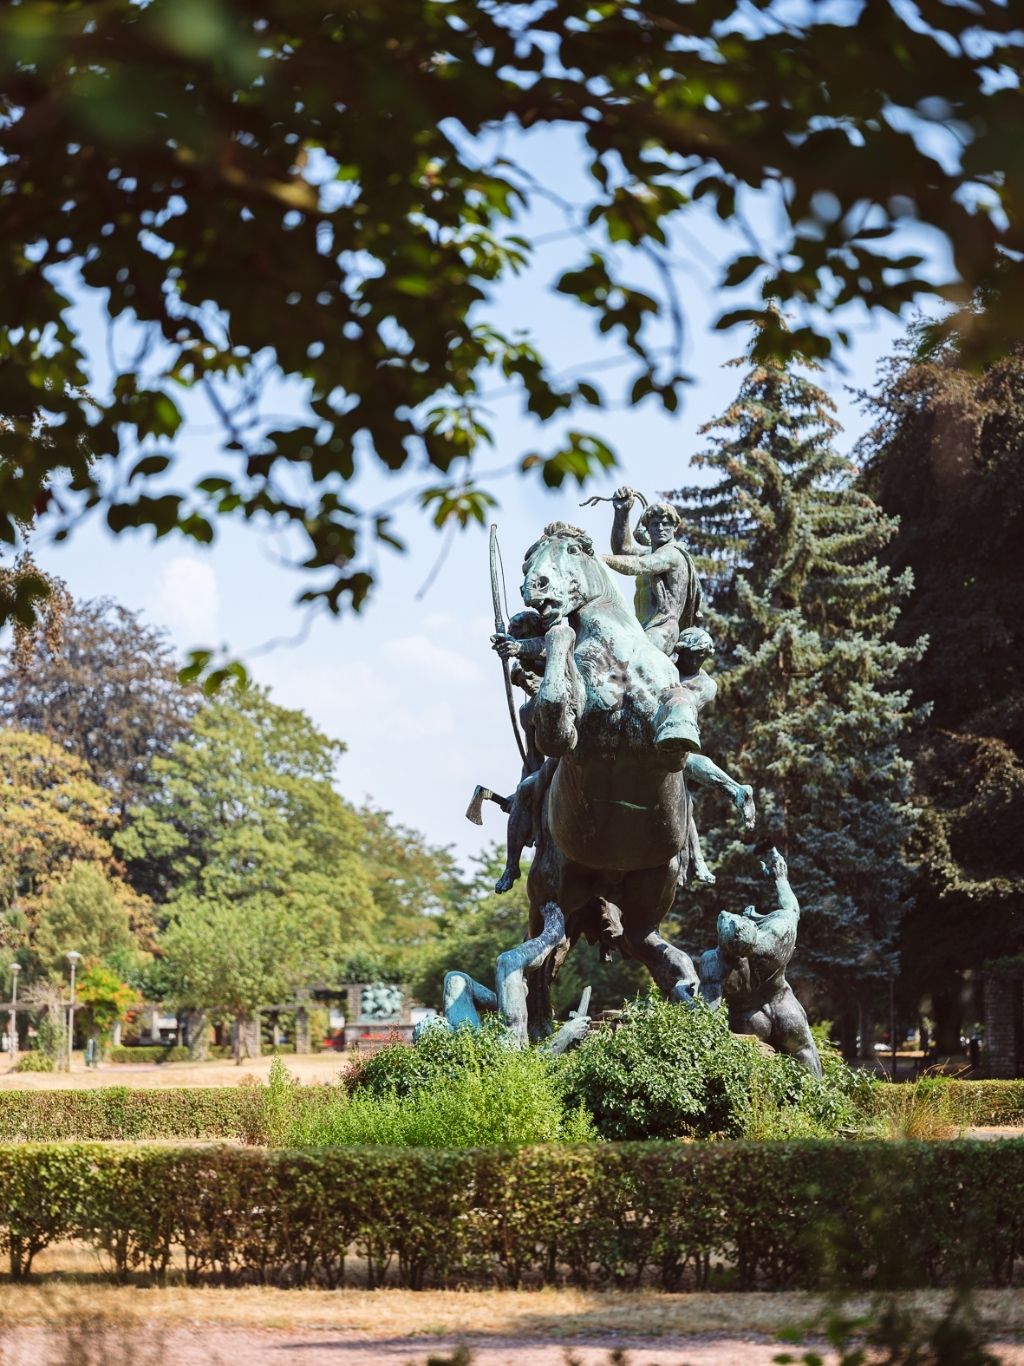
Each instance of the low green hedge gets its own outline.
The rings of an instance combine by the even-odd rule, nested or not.
[[[160,1064],[192,1061],[192,1055],[186,1046],[169,1045],[146,1045],[116,1046],[109,1049],[104,1060],[116,1064],[128,1064],[137,1063]],[[207,1050],[207,1059],[225,1059],[233,1056],[231,1047],[210,1045]],[[286,1047],[276,1050],[280,1052],[294,1051],[293,1048]]]
[[[0,1142],[75,1140],[211,1139],[236,1138],[259,1143],[275,1136],[267,1133],[268,1088],[259,1086],[148,1089],[117,1086],[83,1090],[0,1091]],[[944,1118],[954,1125],[1024,1125],[1024,1081],[963,1081],[927,1078],[916,1084],[919,1095],[931,1100]],[[290,1106],[315,1108],[333,1093],[330,1086],[295,1086],[289,1101]],[[880,1082],[871,1092],[870,1109],[879,1115],[899,1099],[902,1087]]]
[[[175,1045],[136,1045],[132,1046],[115,1046],[110,1048],[106,1055],[106,1061],[117,1064],[146,1063],[157,1064],[189,1061],[191,1056],[188,1047]]]
[[[353,1254],[370,1285],[534,1284],[548,1282],[736,1289],[921,1287],[951,1284],[1011,1284],[1024,1258],[1024,1141],[1009,1142],[620,1144],[450,1151],[348,1148],[316,1150],[108,1148],[87,1144],[25,1145],[0,1149],[0,1244],[16,1277],[29,1273],[33,1256],[50,1242],[79,1237],[106,1251],[119,1279],[139,1271],[160,1282],[177,1254],[189,1283],[339,1286]]]
[[[263,1084],[204,1088],[190,1087],[153,1089],[118,1086],[82,1090],[0,1091],[0,1143],[67,1140],[128,1141],[179,1139],[238,1139],[256,1145],[275,1141],[277,1131],[273,1089]],[[328,1100],[333,1089],[327,1085],[295,1086],[290,1098],[295,1114],[318,1107]]]
[[[107,1140],[241,1138],[250,1136],[261,1088],[248,1087],[138,1089],[117,1086],[83,1090],[0,1091],[0,1141]]]

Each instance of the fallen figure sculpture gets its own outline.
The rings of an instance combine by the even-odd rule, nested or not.
[[[700,997],[714,1009],[727,1005],[730,1031],[739,1034],[752,1034],[778,1051],[792,1055],[814,1075],[821,1077],[821,1064],[805,1012],[786,979],[785,970],[794,953],[801,908],[789,883],[786,862],[774,847],[760,866],[766,879],[773,880],[778,904],[764,915],[748,905],[741,915],[722,910],[717,921],[718,945],[701,956],[698,966]]]
[[[498,1012],[509,1031],[510,1040],[518,1046],[526,1043],[520,1032],[511,1026],[508,1013],[509,1006],[517,1017],[526,1012],[526,969],[545,961],[552,948],[563,939],[565,931],[564,917],[556,904],[549,902],[541,909],[543,927],[539,935],[499,954],[495,975],[496,992],[478,982],[468,974],[457,970],[446,972],[443,985],[442,1015],[427,1019],[417,1026],[412,1037],[415,1044],[427,1029],[446,1028],[452,1030],[459,1028],[480,1029],[481,1013]],[[579,1008],[570,1014],[570,1018],[541,1043],[541,1049],[551,1055],[559,1055],[586,1035],[590,1026],[588,1011],[591,987],[584,990]]]

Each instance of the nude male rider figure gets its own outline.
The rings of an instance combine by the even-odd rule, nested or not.
[[[702,621],[702,588],[692,559],[674,539],[682,521],[674,507],[662,502],[649,504],[640,520],[650,539],[650,549],[635,544],[629,527],[629,514],[637,495],[625,485],[613,494],[612,554],[601,557],[611,569],[636,575],[635,610],[647,637],[667,655],[675,655],[681,678],[674,697],[683,729],[687,712],[693,719],[693,734],[699,737],[698,720],[701,708],[714,699],[718,685],[701,667],[715,653],[711,637],[697,624]],[[702,753],[692,751],[687,758],[685,771],[691,782],[724,790],[736,807],[747,830],[754,828],[755,812],[752,787],[738,783]],[[691,814],[688,831],[689,865],[694,880],[712,885],[715,880],[703,856],[697,827]]]
[[[675,508],[664,502],[650,503],[639,520],[650,539],[650,548],[637,544],[629,526],[629,515],[637,495],[632,489],[624,486],[617,489],[612,498],[614,512],[611,536],[612,554],[602,556],[603,562],[615,571],[636,577],[635,610],[648,638],[666,655],[673,655],[680,632],[702,621],[702,588],[692,559],[674,539],[682,521]]]

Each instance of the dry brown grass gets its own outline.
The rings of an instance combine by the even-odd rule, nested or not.
[[[166,1064],[109,1064],[87,1069],[77,1055],[71,1072],[37,1073],[15,1073],[4,1063],[0,1076],[0,1089],[22,1090],[87,1089],[120,1085],[139,1088],[212,1087],[239,1085],[249,1079],[267,1081],[273,1057],[266,1056],[244,1062],[241,1066],[225,1060],[196,1063]],[[285,1056],[283,1060],[291,1074],[303,1083],[337,1081],[349,1066],[345,1053],[327,1053]]]
[[[28,1284],[4,1283],[0,1295],[3,1323],[14,1326],[91,1317],[126,1324],[235,1326],[254,1330],[328,1328],[379,1339],[496,1335],[556,1339],[611,1334],[649,1338],[703,1334],[772,1336],[790,1325],[818,1323],[827,1301],[812,1293],[700,1293],[678,1294],[577,1289],[432,1291],[342,1289],[333,1291],[305,1289],[188,1287],[144,1288],[97,1283],[92,1278],[100,1268],[99,1255],[82,1247],[62,1246],[39,1255],[37,1280]],[[976,1304],[987,1332],[1012,1337],[1024,1334],[1024,1298],[1017,1290],[990,1290],[977,1293]],[[923,1318],[938,1317],[948,1300],[944,1291],[908,1292],[898,1298]],[[844,1307],[855,1314],[868,1311],[868,1297],[850,1297]]]
[[[886,1103],[885,1108],[878,1116],[875,1122],[878,1137],[893,1139],[940,1140],[961,1136],[964,1128],[954,1120],[949,1097],[923,1086],[920,1080],[886,1088],[883,1093]]]

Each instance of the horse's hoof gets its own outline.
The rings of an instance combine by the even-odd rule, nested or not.
[[[716,876],[707,868],[699,870],[695,870],[693,882],[703,885],[712,886],[716,884]]]
[[[521,874],[516,870],[506,869],[495,885],[495,892],[498,894],[504,894],[511,890]]]
[[[654,719],[654,745],[657,752],[664,757],[674,759],[684,759],[687,754],[701,752],[700,733],[692,706],[681,704],[670,694],[663,697]]]
[[[687,754],[700,752],[700,737],[681,730],[677,730],[670,725],[656,735],[654,742],[656,751],[664,757],[675,760],[684,758]]]

